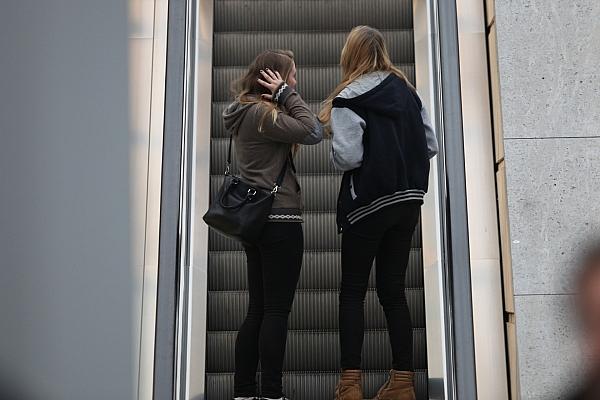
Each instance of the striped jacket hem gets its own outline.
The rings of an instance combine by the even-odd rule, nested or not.
[[[359,207],[351,212],[347,214],[347,219],[350,224],[353,224],[367,216],[387,206],[401,202],[415,200],[422,201],[425,194],[425,191],[417,189],[410,189],[408,190],[399,191],[389,195],[383,196],[364,206]]]

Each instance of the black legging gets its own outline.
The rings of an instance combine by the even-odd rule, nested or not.
[[[376,258],[376,284],[379,301],[383,307],[387,322],[392,351],[394,369],[404,371],[413,370],[412,355],[412,326],[405,294],[405,278],[410,250],[412,236],[419,217],[420,203],[406,202],[385,208],[354,224],[342,234],[342,278],[339,309],[341,360],[341,369],[360,369],[364,330],[364,300],[368,285],[369,274],[374,260]]]
[[[234,397],[252,397],[258,394],[255,380],[258,363],[260,359],[262,373],[261,384],[261,395],[268,398],[282,398],[282,370],[286,345],[288,317],[292,305],[302,263],[303,249],[303,233],[301,224],[293,222],[268,223],[257,244],[244,246],[246,252],[249,290],[249,305],[246,318],[238,333],[235,346]]]

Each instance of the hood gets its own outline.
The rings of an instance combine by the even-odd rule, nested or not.
[[[225,127],[229,132],[236,133],[247,111],[253,104],[242,104],[236,100],[229,105],[224,111],[222,115],[223,117]]]
[[[350,99],[362,108],[373,110],[378,113],[385,115],[394,116],[401,112],[406,106],[407,97],[397,95],[400,93],[406,93],[406,89],[412,92],[404,81],[396,75],[386,71],[378,71],[363,75],[352,82],[340,93],[339,97]],[[416,95],[408,97],[415,97]]]

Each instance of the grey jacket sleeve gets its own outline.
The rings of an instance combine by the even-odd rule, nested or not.
[[[422,104],[421,111],[421,115],[424,125],[427,144],[428,150],[428,156],[430,159],[434,157],[438,153],[439,149],[437,140],[435,132],[428,113],[425,107]]]
[[[363,136],[366,123],[362,118],[348,108],[333,108],[331,112],[331,118],[330,122],[333,136],[332,140],[330,156],[331,161],[335,168],[342,171],[347,171],[357,168],[361,165],[363,157]]]

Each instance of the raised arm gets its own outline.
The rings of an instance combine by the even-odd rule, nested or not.
[[[279,73],[267,70],[262,72],[265,79],[258,81],[272,91],[272,95],[262,95],[266,98],[278,104],[285,112],[278,112],[274,120],[270,113],[264,117],[262,127],[263,134],[268,138],[274,141],[288,143],[297,143],[310,145],[319,143],[323,137],[323,132],[322,125],[310,109],[297,92],[281,79]],[[259,108],[260,112],[264,112],[264,109]]]

